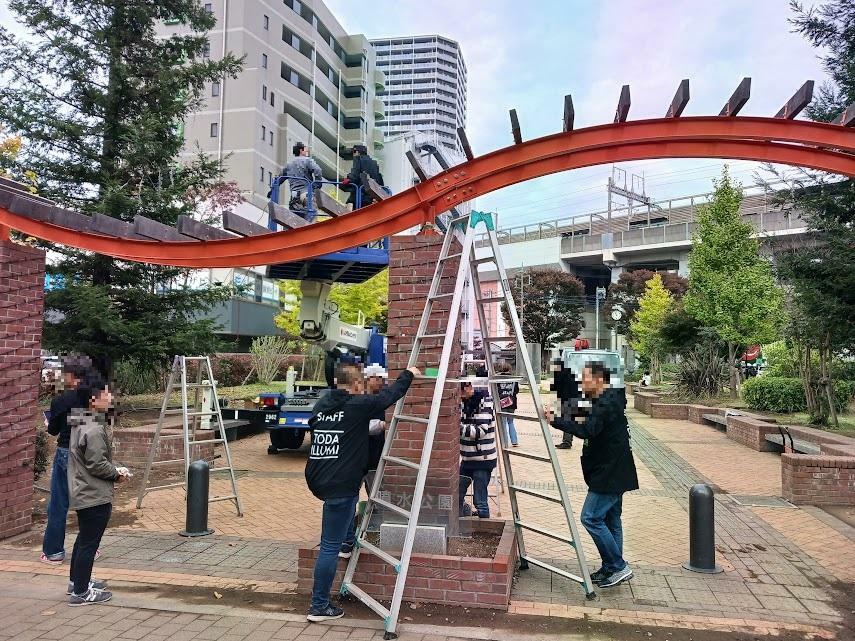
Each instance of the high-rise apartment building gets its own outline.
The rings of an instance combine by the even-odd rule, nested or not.
[[[373,48],[363,35],[348,35],[323,2],[319,0],[216,0],[204,4],[217,18],[217,24],[209,33],[210,55],[217,59],[225,50],[246,58],[239,77],[209,84],[203,105],[185,122],[186,154],[195,154],[197,142],[203,151],[226,161],[228,179],[235,180],[244,193],[264,197],[273,178],[291,157],[293,143],[304,142],[323,169],[325,178],[336,179],[349,170],[352,145],[362,143],[371,150],[382,148],[382,132],[375,130],[375,123],[385,118],[383,104],[375,94],[384,87],[385,76],[376,66]],[[165,36],[178,27],[165,23],[161,29]]]
[[[461,152],[455,129],[466,125],[467,96],[467,71],[459,43],[437,35],[385,38],[370,41],[376,51],[377,67],[386,74],[385,90],[379,94],[386,107],[386,119],[377,125],[383,129],[387,140],[404,133],[414,131],[424,132],[434,138],[445,147],[456,152]]]
[[[323,170],[324,178],[335,181],[350,170],[353,144],[365,144],[371,152],[383,149],[383,134],[374,125],[385,116],[383,104],[375,94],[384,87],[385,76],[376,66],[374,51],[365,36],[348,34],[321,0],[214,0],[203,4],[216,18],[217,24],[209,33],[208,55],[216,59],[228,51],[245,59],[239,76],[208,84],[202,105],[184,122],[185,156],[195,155],[198,149],[225,162],[227,180],[236,181],[247,202],[234,207],[235,213],[260,224],[267,225],[266,204],[270,183],[292,156],[293,144],[303,141]],[[281,333],[272,321],[281,306],[278,284],[259,269],[206,269],[193,276],[200,282],[217,282],[243,286],[241,295],[218,305],[207,315],[217,321],[221,333],[244,351],[253,336]],[[183,26],[167,21],[158,29],[165,38]]]

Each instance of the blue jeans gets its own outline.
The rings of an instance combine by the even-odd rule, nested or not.
[[[48,557],[56,559],[63,559],[65,554],[64,546],[67,515],[69,507],[69,495],[67,474],[68,458],[68,449],[57,447],[52,467],[50,495],[47,511],[47,523],[43,541],[43,553]]]
[[[622,503],[622,494],[601,494],[589,490],[583,505],[581,513],[581,522],[592,538],[599,552],[602,562],[602,569],[609,574],[623,570],[627,564],[622,556],[623,548],[623,540],[621,519]]]
[[[504,416],[506,417],[502,417],[504,422],[507,437],[511,444],[518,444],[518,435],[515,426],[513,417]]]
[[[338,555],[342,544],[350,532],[355,514],[355,508],[358,501],[358,494],[350,497],[331,499],[324,501],[323,509],[320,547],[314,570],[314,583],[310,609],[321,611],[329,606],[330,591],[335,578],[338,561]]]
[[[459,490],[459,510],[462,515],[465,496],[471,483],[473,487],[473,502],[480,518],[489,518],[488,486],[491,477],[492,469],[470,468],[462,465],[460,469]]]

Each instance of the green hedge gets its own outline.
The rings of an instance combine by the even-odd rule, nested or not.
[[[748,407],[755,410],[782,413],[802,412],[807,410],[807,406],[802,381],[797,378],[774,377],[766,375],[749,379],[743,385],[743,397]],[[855,381],[835,381],[835,399],[838,412],[843,410],[855,394]]]

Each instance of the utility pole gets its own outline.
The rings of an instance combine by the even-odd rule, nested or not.
[[[528,280],[528,284],[531,285],[531,276],[526,276],[524,264],[521,268],[520,283],[520,314],[521,326],[524,327],[525,319],[525,301],[524,286],[526,283],[526,279]]]
[[[600,336],[599,328],[600,324],[599,310],[600,300],[604,300],[606,296],[606,289],[603,287],[596,287],[595,306],[596,335],[595,341],[596,343],[595,349],[599,349],[600,343],[599,335]]]

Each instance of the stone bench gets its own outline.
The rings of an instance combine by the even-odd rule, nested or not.
[[[722,430],[726,430],[727,424],[727,417],[725,414],[709,413],[704,413],[701,417],[704,424],[712,423],[716,427]]]
[[[793,438],[792,440],[780,433],[769,433],[765,435],[765,440],[780,447],[780,451],[784,451],[786,447],[791,446],[795,452],[804,454],[821,455],[821,447],[808,441]]]

